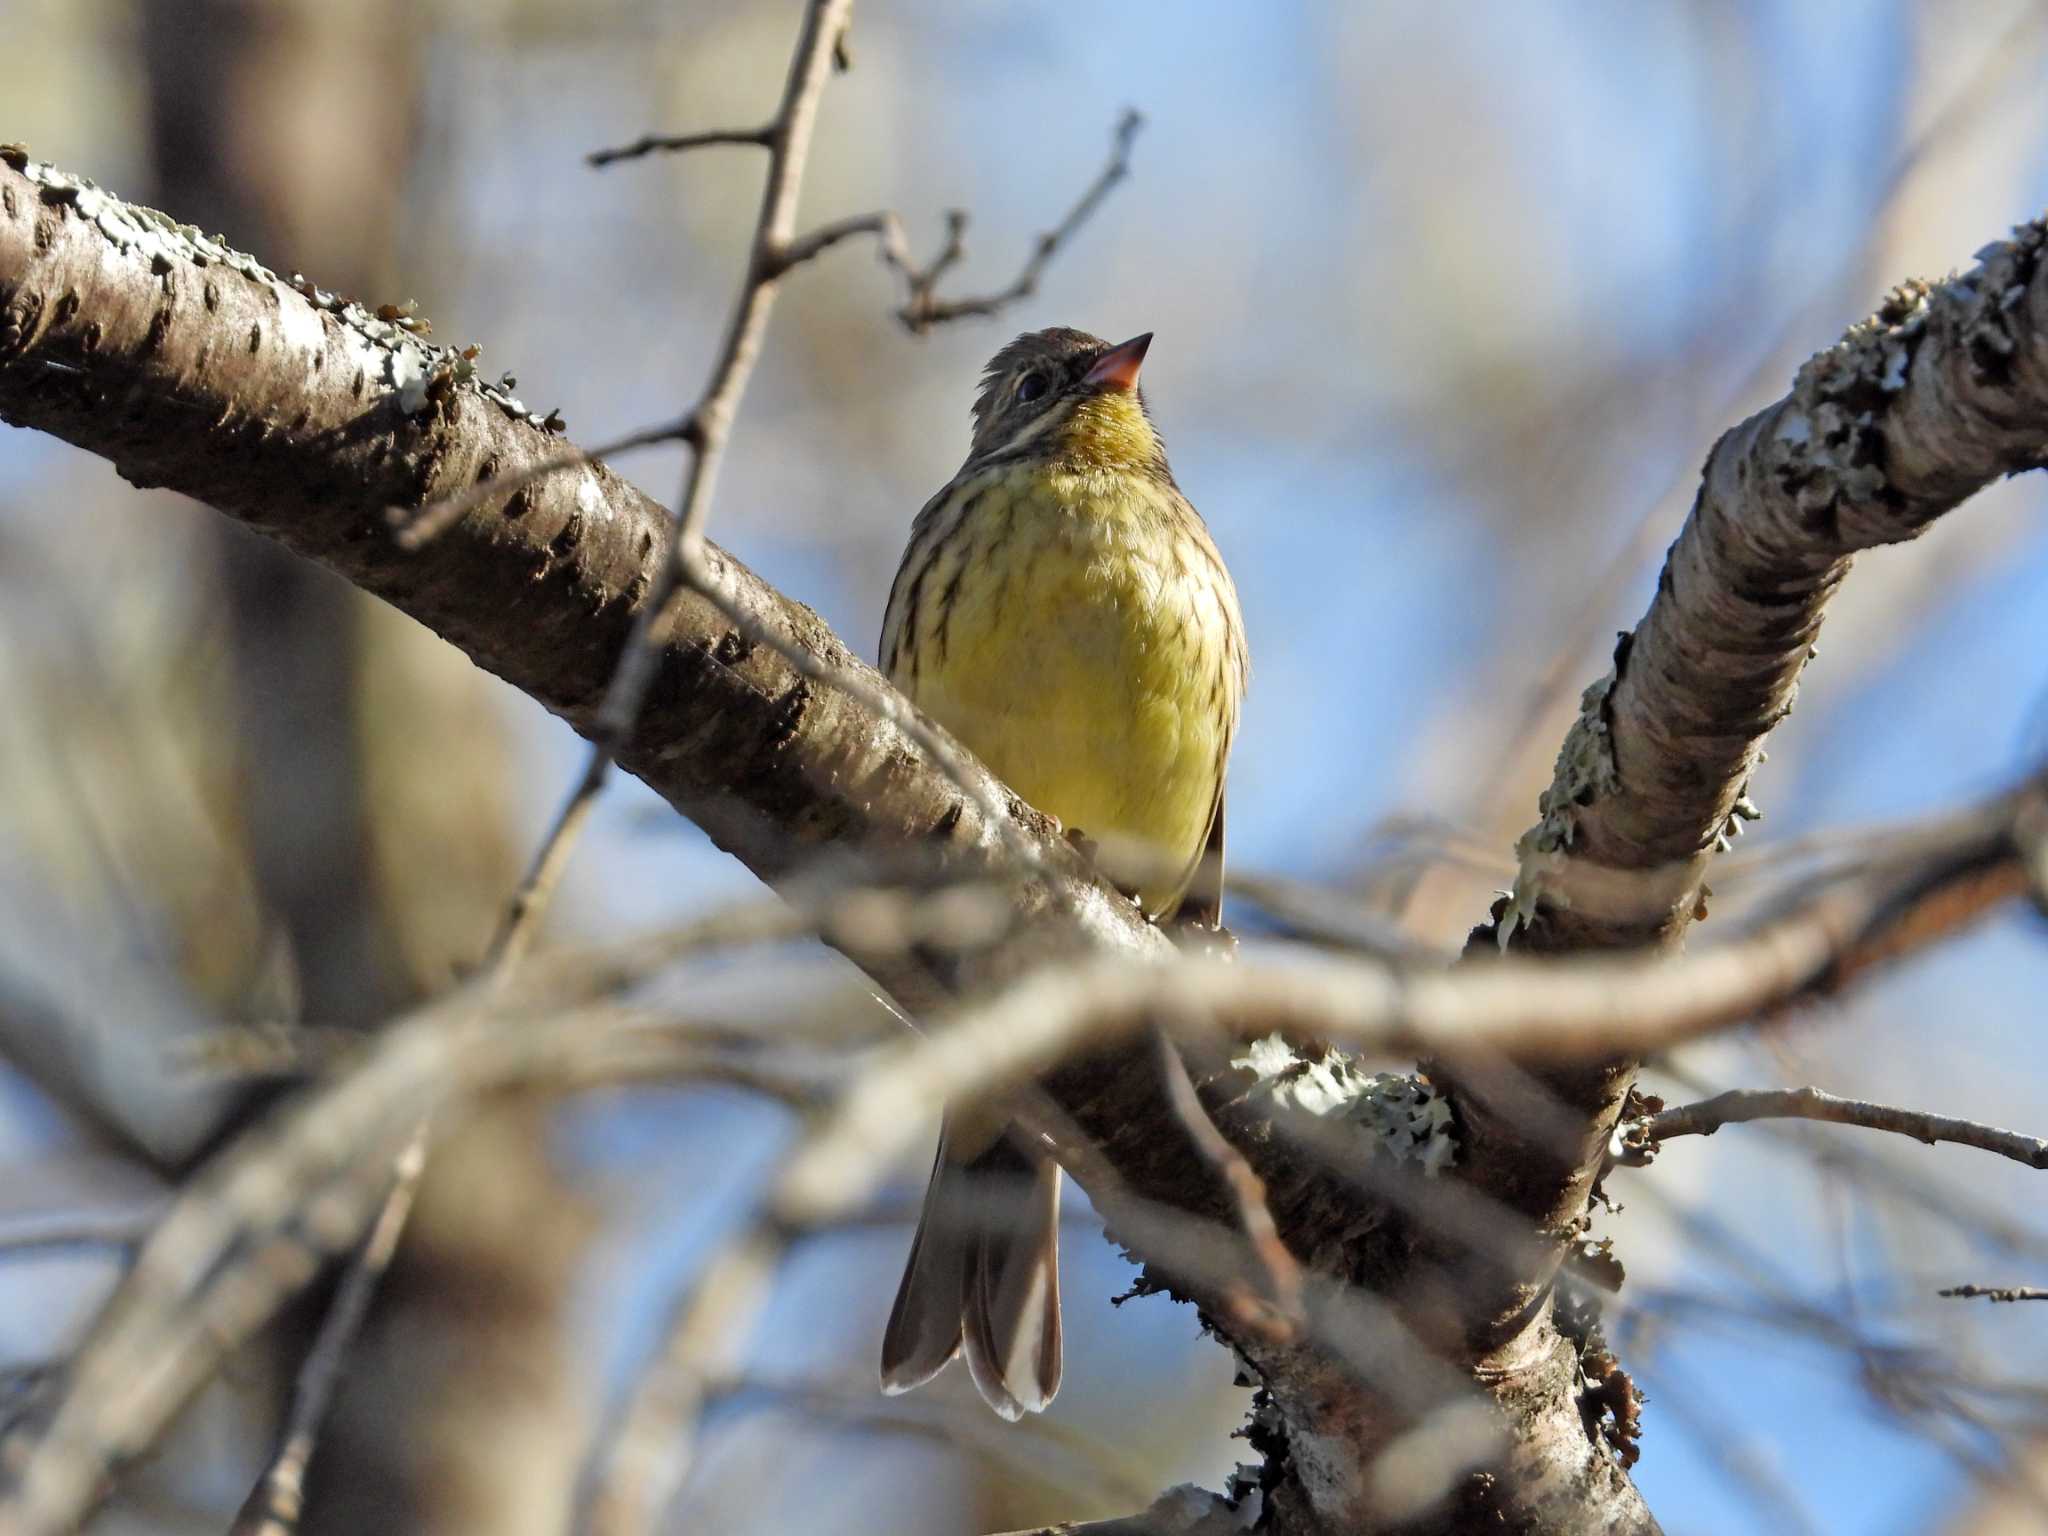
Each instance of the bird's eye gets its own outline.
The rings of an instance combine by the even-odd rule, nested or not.
[[[1043,372],[1033,371],[1025,374],[1020,380],[1016,388],[1016,397],[1020,402],[1029,403],[1044,396],[1050,384]]]

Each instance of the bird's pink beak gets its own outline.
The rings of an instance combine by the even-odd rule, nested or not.
[[[1127,391],[1136,388],[1141,365],[1153,338],[1149,331],[1110,349],[1099,358],[1085,377],[1084,383]]]

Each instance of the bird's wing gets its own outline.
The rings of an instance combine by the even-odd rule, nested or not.
[[[1225,809],[1225,782],[1220,776],[1208,832],[1202,849],[1191,867],[1188,887],[1174,911],[1172,921],[1175,926],[1211,929],[1220,928],[1224,865]]]

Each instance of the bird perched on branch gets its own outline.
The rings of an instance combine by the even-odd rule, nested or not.
[[[1236,590],[1203,521],[1176,485],[1136,381],[1151,335],[1113,346],[1078,330],[1055,328],[1021,336],[993,357],[974,407],[975,430],[965,464],[916,517],[885,615],[879,663],[892,682],[1033,806],[1059,819],[1154,921],[1216,927],[1220,906],[1225,773],[1249,666]],[[948,1115],[915,1239],[884,1338],[880,1378],[891,1393],[921,1385],[963,1349],[976,1388],[1008,1420],[1049,1405],[1061,1380],[1057,1165],[1014,1146],[998,1116],[959,1108]]]

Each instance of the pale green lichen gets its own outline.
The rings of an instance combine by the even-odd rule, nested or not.
[[[1505,951],[1515,931],[1535,921],[1540,903],[1566,905],[1564,894],[1547,885],[1544,876],[1571,848],[1581,809],[1599,797],[1617,792],[1620,786],[1606,704],[1619,675],[1612,669],[1582,693],[1581,709],[1560,750],[1551,786],[1538,798],[1541,819],[1516,842],[1517,875],[1497,927],[1499,946]]]
[[[1263,1100],[1356,1128],[1362,1157],[1382,1152],[1397,1162],[1414,1161],[1425,1176],[1434,1177],[1454,1162],[1456,1149],[1450,1106],[1433,1086],[1412,1076],[1390,1073],[1367,1074],[1343,1054],[1329,1050],[1313,1060],[1300,1055],[1277,1033],[1251,1043],[1230,1065],[1254,1074],[1257,1080],[1246,1097],[1254,1101]]]

